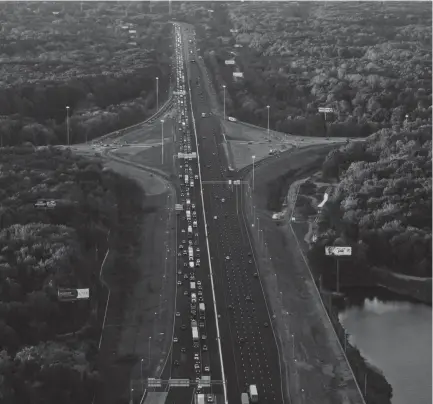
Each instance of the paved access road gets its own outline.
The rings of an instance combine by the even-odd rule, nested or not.
[[[203,112],[207,114],[211,111],[201,72],[195,63],[188,64],[192,100],[198,138],[204,197],[211,255],[212,266],[214,274],[218,312],[221,316],[219,320],[222,342],[225,375],[227,380],[228,403],[233,404],[240,403],[241,392],[246,392],[250,384],[257,384],[260,402],[281,404],[285,402],[282,393],[278,351],[269,316],[265,299],[259,279],[254,276],[257,271],[253,251],[245,225],[237,211],[236,190],[228,185],[229,176],[228,165],[222,144],[224,140],[222,134],[219,120],[214,116],[201,117]]]

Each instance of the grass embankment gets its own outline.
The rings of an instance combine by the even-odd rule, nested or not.
[[[322,299],[328,312],[330,319],[343,347],[346,346],[346,355],[360,387],[364,391],[365,380],[368,380],[366,392],[364,394],[365,399],[368,404],[391,404],[392,388],[383,375],[376,369],[374,369],[367,364],[357,348],[349,344],[347,334],[338,319],[338,311],[333,302],[329,293],[323,292]],[[292,170],[285,172],[275,179],[267,184],[267,209],[271,211],[280,211],[286,195],[291,183],[299,179],[307,177],[317,171],[321,164],[319,160],[304,168],[297,170]],[[317,285],[321,271],[317,264],[312,265],[310,261],[310,265]],[[312,210],[311,199],[304,196],[304,201],[307,206],[304,210],[309,214],[313,213]],[[299,232],[297,234],[299,239]]]

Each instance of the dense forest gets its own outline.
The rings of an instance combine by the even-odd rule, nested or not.
[[[34,145],[65,144],[67,140],[66,106],[69,106],[70,128],[70,143],[83,142],[145,120],[156,111],[156,77],[159,77],[159,106],[167,99],[172,77],[171,61],[173,37],[173,26],[162,17],[146,13],[147,5],[130,3],[126,5],[109,3],[85,3],[80,8],[77,3],[7,3],[0,11],[2,26],[0,33],[0,146],[20,145],[28,141]]]
[[[191,3],[180,10],[181,17],[196,26],[198,44],[222,104],[223,94],[222,85],[226,85],[226,111],[241,120],[267,127],[267,105],[270,106],[270,128],[288,133],[313,136],[340,136],[363,137],[382,129],[400,125],[407,120],[422,125],[431,124],[432,86],[432,54],[431,3],[359,2],[306,2],[280,3],[235,2],[231,3],[212,3],[212,12],[208,11],[209,5]],[[334,112],[325,115],[317,112],[319,107],[333,108]],[[244,78],[233,78],[233,72],[243,72]],[[226,59],[233,59],[236,65],[225,65]]]
[[[327,157],[323,165],[323,176],[340,181],[319,215],[319,236],[312,252],[312,256],[323,257],[323,246],[328,245],[352,245],[351,268],[362,272],[367,268],[376,267],[407,275],[419,277],[432,277],[432,126],[396,131],[384,129],[368,137],[365,142],[353,142],[331,152]]]
[[[134,182],[103,168],[100,163],[75,157],[68,151],[62,151],[49,147],[12,147],[0,149],[1,168],[0,173],[0,403],[5,404],[59,404],[91,403],[94,391],[101,381],[96,366],[96,356],[106,298],[103,288],[99,281],[99,271],[107,248],[122,250],[134,244],[137,237],[133,224],[142,213],[143,192]],[[90,300],[70,302],[58,301],[57,288],[90,288]],[[33,205],[38,199],[55,200],[55,209],[38,209]]]

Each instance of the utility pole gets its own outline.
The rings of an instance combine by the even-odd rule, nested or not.
[[[226,105],[225,101],[226,89],[226,85],[223,85],[223,89],[224,95],[223,100],[224,98],[224,122],[226,119]]]
[[[255,171],[254,173],[255,169],[255,155],[252,156],[253,162],[253,172],[252,170],[253,176],[253,192],[255,188]]]
[[[156,77],[156,89],[157,105],[157,113],[159,110],[159,77]]]
[[[270,137],[270,107],[271,106],[267,105],[267,134],[269,140]]]
[[[69,136],[70,136],[69,129],[70,131],[69,126],[69,108],[71,107],[67,106],[66,105],[67,119],[66,117],[67,133],[67,143],[68,147],[70,143],[70,139]]]
[[[164,125],[164,121],[165,120],[161,119],[161,144],[162,148],[161,155],[161,159],[162,165],[164,162]]]

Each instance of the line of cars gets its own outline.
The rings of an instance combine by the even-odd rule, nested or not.
[[[177,280],[178,296],[188,299],[187,312],[177,311],[175,315],[178,319],[175,326],[175,334],[173,342],[180,344],[180,356],[174,355],[173,366],[180,367],[181,357],[192,359],[195,377],[198,383],[197,390],[201,391],[200,381],[204,378],[210,379],[210,363],[208,355],[206,324],[206,310],[203,293],[203,286],[200,272],[196,272],[201,266],[201,253],[199,241],[199,212],[197,204],[199,191],[198,182],[199,178],[196,160],[190,157],[179,160],[180,202],[184,208],[179,215],[180,241],[177,252],[178,256]],[[180,27],[175,24],[176,36],[177,69],[178,113],[177,119],[179,152],[191,154],[194,147],[188,119],[188,111],[185,87],[185,79],[183,71],[184,61],[182,54],[182,37]],[[190,331],[192,338],[192,349],[186,344],[191,342],[191,337],[185,338],[184,333]],[[214,394],[207,394],[207,403],[214,403]],[[184,310],[185,304],[180,301],[179,306]],[[187,377],[188,373],[182,376]]]

